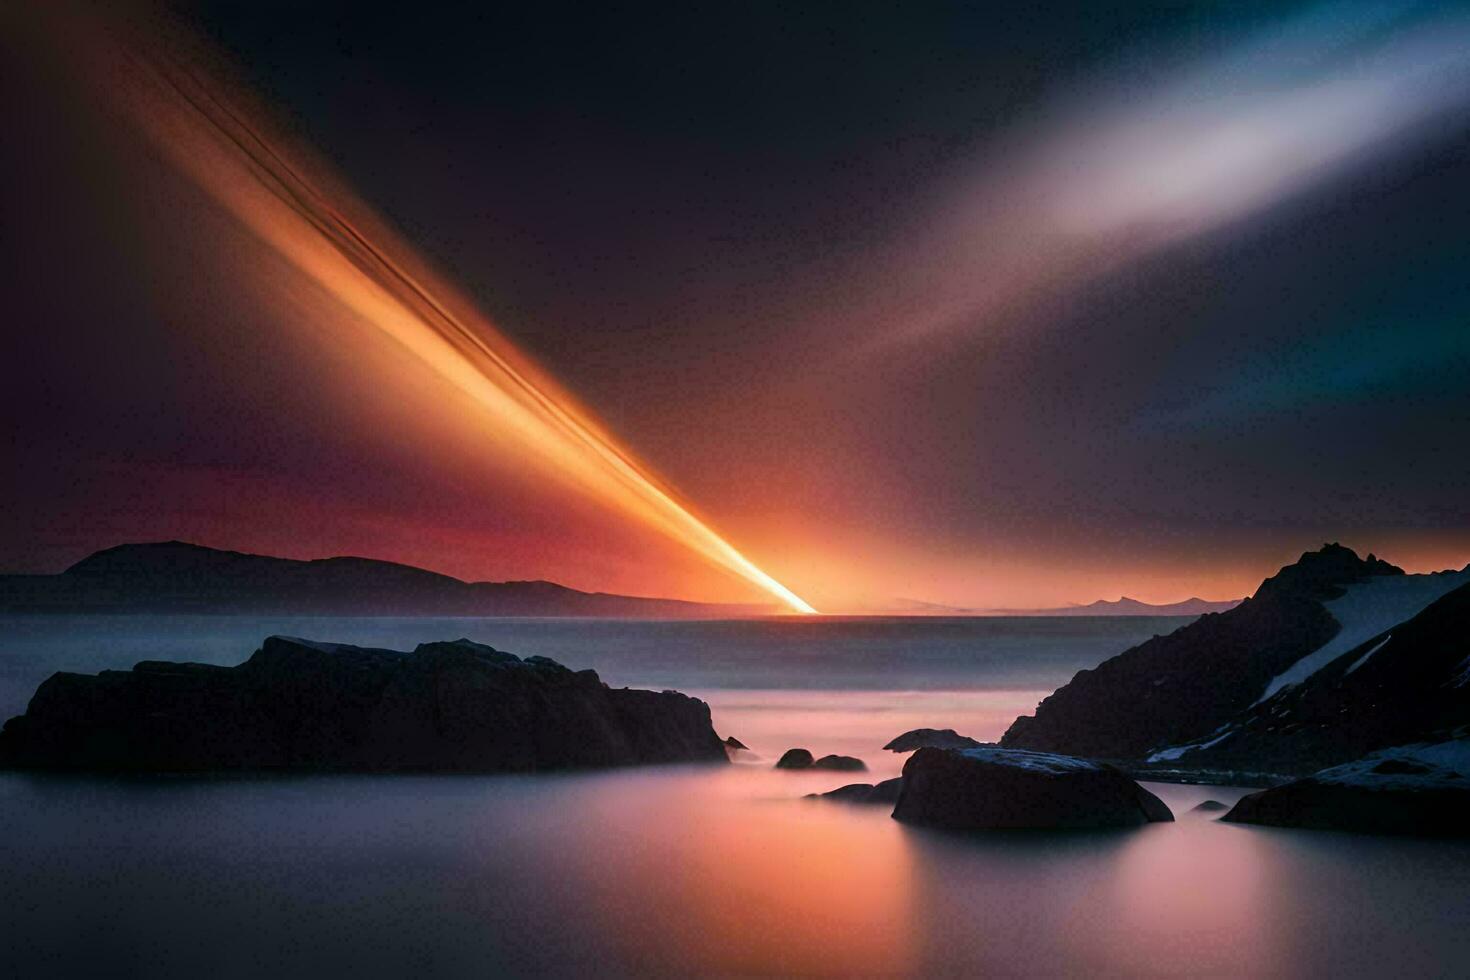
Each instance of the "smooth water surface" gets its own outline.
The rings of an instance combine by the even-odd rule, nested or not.
[[[924,621],[889,621],[783,635],[768,625],[454,621],[468,628],[421,632],[421,621],[332,621],[330,631],[278,630],[400,646],[461,632],[519,653],[543,652],[628,683],[679,687],[710,699],[717,729],[752,745],[737,764],[535,776],[372,776],[110,779],[0,774],[0,974],[193,977],[761,974],[1346,976],[1457,976],[1470,961],[1470,845],[1231,826],[1189,810],[1206,797],[1232,803],[1245,789],[1152,785],[1180,820],[1110,833],[952,835],[901,826],[882,808],[861,808],[802,798],[854,779],[848,774],[775,772],[771,761],[792,744],[865,758],[876,780],[896,773],[905,758],[881,751],[881,743],[915,725],[949,726],[987,740],[1072,672],[1159,628],[1113,621],[982,622],[968,629]],[[250,652],[259,624],[191,622],[154,633],[84,624],[72,642],[59,624],[20,648],[31,661],[10,678],[66,666],[90,670],[146,655],[233,661]],[[679,666],[703,649],[715,662]]]
[[[0,716],[21,713],[36,685],[56,670],[127,669],[140,660],[155,659],[227,664],[242,662],[271,634],[408,650],[425,641],[466,637],[522,656],[547,655],[575,669],[594,667],[609,684],[655,688],[1052,690],[1075,674],[1155,634],[1167,633],[1190,621],[1186,618],[1058,618],[790,617],[721,621],[658,621],[510,618],[159,616],[0,616]]]

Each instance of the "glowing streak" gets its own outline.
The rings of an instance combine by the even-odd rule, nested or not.
[[[815,608],[763,571],[686,508],[564,392],[454,291],[413,259],[413,252],[340,187],[331,198],[319,188],[333,183],[323,176],[312,180],[237,109],[226,103],[183,66],[170,58],[136,60],[126,54],[116,66],[130,68],[124,88],[114,90],[133,119],[181,170],[263,241],[328,292],[362,323],[385,332],[486,409],[497,428],[550,462],[555,471],[601,501],[657,529],[771,595],[795,612],[814,613]]]

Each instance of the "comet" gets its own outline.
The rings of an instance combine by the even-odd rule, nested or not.
[[[111,23],[87,33],[90,68],[102,91],[167,160],[258,239],[323,290],[354,328],[385,333],[476,404],[496,436],[539,458],[555,474],[610,509],[659,532],[772,597],[792,613],[815,614],[810,604],[756,565],[702,519],[586,409],[493,324],[463,293],[438,273],[307,149],[279,137],[244,91],[215,77],[187,48],[172,51],[161,33],[135,32]]]

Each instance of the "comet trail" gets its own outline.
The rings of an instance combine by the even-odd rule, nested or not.
[[[757,566],[688,509],[561,388],[521,352],[449,284],[436,276],[412,249],[302,151],[290,153],[236,101],[229,101],[200,69],[175,58],[93,36],[108,93],[172,163],[262,241],[335,298],[357,328],[382,330],[482,407],[496,430],[551,464],[554,471],[612,509],[657,530],[770,595],[794,612],[813,614],[817,610]]]

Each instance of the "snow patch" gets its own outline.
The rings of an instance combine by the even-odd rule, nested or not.
[[[1234,734],[1233,729],[1203,743],[1192,743],[1187,745],[1167,748],[1154,753],[1145,760],[1149,763],[1177,760],[1186,753],[1197,750],[1207,749],[1219,743]]]
[[[1458,586],[1470,581],[1470,568],[1456,572],[1442,572],[1426,575],[1380,576],[1346,587],[1344,595],[1325,603],[1325,608],[1342,627],[1332,640],[1300,659],[1270,682],[1255,704],[1264,702],[1286,687],[1298,685],[1342,655],[1411,618],[1431,603]]]
[[[1025,750],[978,747],[959,751],[961,755],[979,761],[1050,774],[1097,770],[1102,768],[1095,763],[1070,756]]]
[[[1470,657],[1467,657],[1459,666],[1461,673],[1459,677],[1452,684],[1457,687],[1463,686],[1470,682]]]
[[[1392,639],[1392,634],[1389,634],[1373,646],[1362,656],[1347,668],[1344,675],[1350,674],[1356,670],[1369,660],[1374,654]]]
[[[1442,786],[1470,790],[1467,779],[1470,775],[1470,738],[1462,738],[1438,743],[1417,743],[1380,750],[1357,760],[1324,770],[1309,777],[1319,782],[1387,789],[1422,789]],[[1423,767],[1427,771],[1381,772],[1377,768],[1386,761],[1408,762]]]

